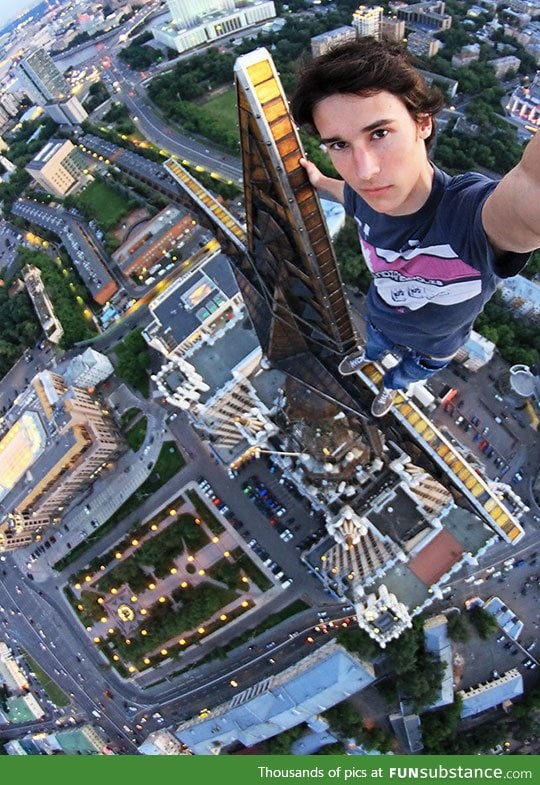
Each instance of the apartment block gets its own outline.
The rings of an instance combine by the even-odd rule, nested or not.
[[[311,52],[314,57],[318,57],[324,54],[332,48],[346,42],[356,40],[357,36],[356,29],[351,26],[342,26],[333,30],[321,34],[311,38]]]
[[[37,374],[4,418],[0,443],[0,500],[4,511],[0,520],[0,550],[9,550],[29,543],[44,526],[61,520],[63,511],[126,447],[110,413],[103,408],[99,398],[80,388],[68,386],[61,375],[46,370]]]
[[[62,197],[75,190],[80,183],[84,167],[84,158],[76,146],[69,140],[57,140],[51,139],[42,149],[27,165],[26,170],[37,183],[46,191]]]
[[[441,31],[449,29],[452,24],[452,18],[449,14],[445,13],[445,3],[441,1],[439,2],[428,2],[418,3],[397,9],[397,18],[403,20],[407,26],[413,28],[417,26],[434,31]]]

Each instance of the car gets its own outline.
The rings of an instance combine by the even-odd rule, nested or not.
[[[504,641],[505,640],[505,636],[506,635],[502,634],[498,636],[496,640],[499,642],[499,643]]]

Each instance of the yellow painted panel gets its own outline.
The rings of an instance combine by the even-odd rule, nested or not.
[[[274,77],[269,61],[265,60],[247,67],[246,70],[252,83],[256,85]]]
[[[281,95],[281,92],[279,86],[275,80],[269,80],[260,84],[255,87],[255,92],[259,100],[263,106],[268,102]]]

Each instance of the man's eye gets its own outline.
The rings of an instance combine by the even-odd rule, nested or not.
[[[378,129],[373,132],[372,137],[372,138],[377,139],[381,139],[386,137],[388,133],[388,129]]]
[[[341,151],[343,150],[347,147],[347,143],[346,143],[342,141],[332,142],[329,146],[328,144],[328,149],[331,151]]]

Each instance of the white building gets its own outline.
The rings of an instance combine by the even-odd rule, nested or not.
[[[179,27],[183,27],[188,28],[197,26],[203,18],[211,14],[220,13],[218,14],[225,15],[235,10],[235,4],[234,0],[167,0],[167,5],[169,9],[173,23]]]
[[[114,368],[108,357],[100,353],[89,347],[81,354],[71,360],[68,365],[66,370],[63,374],[64,379],[70,386],[74,386],[86,389],[95,386],[106,379],[114,372]]]
[[[358,38],[372,36],[380,41],[382,34],[382,22],[384,9],[380,6],[370,6],[360,5],[357,10],[353,13],[352,24],[356,31]]]
[[[180,725],[175,732],[176,736],[197,755],[216,754],[229,748],[239,746],[250,747],[302,723],[306,723],[309,727],[318,721],[319,714],[371,684],[374,678],[373,668],[331,641],[298,663],[234,696],[230,701],[211,710],[206,718],[196,717]]]
[[[170,731],[164,729],[160,729],[149,734],[145,741],[138,747],[139,753],[143,755],[175,755],[190,754],[185,745],[180,742]]]
[[[174,18],[170,21],[152,29],[154,38],[168,47],[177,51],[182,52],[231,34],[238,33],[245,29],[262,23],[277,16],[273,0],[263,0],[237,8],[230,9],[228,4],[220,11],[209,12],[205,16],[195,15],[188,16],[188,23],[177,22]],[[197,8],[196,4],[182,0],[178,5]]]
[[[49,103],[44,105],[45,112],[56,122],[61,125],[80,125],[88,116],[88,114],[76,96],[72,96],[66,100],[56,103]]]

